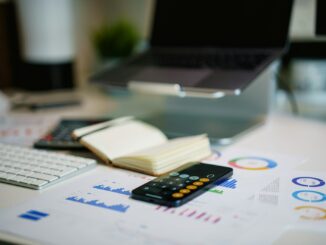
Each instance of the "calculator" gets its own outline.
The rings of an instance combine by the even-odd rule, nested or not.
[[[54,128],[35,143],[34,146],[35,148],[54,149],[82,149],[84,148],[78,141],[74,140],[71,136],[72,131],[76,129],[88,126],[94,124],[103,122],[111,119],[106,118],[106,119],[64,119],[59,122]]]
[[[157,178],[133,190],[131,197],[135,199],[158,204],[167,206],[176,207],[181,205],[195,198],[214,186],[217,182],[220,183],[233,175],[233,168],[203,163],[190,163],[184,167]]]

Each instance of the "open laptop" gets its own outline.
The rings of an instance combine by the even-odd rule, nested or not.
[[[240,94],[254,79],[262,71],[273,61],[280,56],[286,47],[292,4],[292,0],[275,0],[271,1],[253,0],[229,0],[225,1],[207,0],[157,0],[154,11],[150,43],[150,48],[145,52],[114,68],[102,70],[91,77],[92,81],[106,84],[110,86],[127,87],[146,87],[150,89],[179,93],[190,94],[197,91],[214,95]]]

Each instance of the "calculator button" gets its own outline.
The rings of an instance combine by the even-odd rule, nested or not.
[[[146,192],[156,194],[161,193],[162,189],[154,187],[148,187],[147,189],[147,186],[142,189],[146,191]]]
[[[188,189],[182,189],[178,191],[181,193],[186,194],[190,193],[190,190]]]
[[[177,172],[171,172],[169,175],[173,177],[179,176],[179,173]]]
[[[208,173],[207,178],[214,178],[216,176],[213,174],[209,174]]]
[[[193,185],[189,185],[185,187],[190,190],[194,190],[197,189],[197,186]]]
[[[211,180],[207,178],[200,178],[199,181],[204,182],[209,182]]]
[[[158,183],[154,182],[150,183],[151,186],[158,186]]]
[[[194,184],[192,185],[198,186],[202,186],[203,184],[203,182],[197,181],[192,183]]]
[[[186,180],[185,183],[188,184],[193,182],[190,180]]]
[[[180,177],[181,178],[185,179],[189,177],[189,175],[187,174],[181,174]]]
[[[170,190],[175,191],[179,188],[176,187],[172,187],[171,189],[170,187]]]
[[[170,195],[171,192],[169,191],[163,191],[162,194],[164,196]]]
[[[184,194],[180,193],[174,193],[173,192],[172,197],[177,198],[181,198],[185,195]]]
[[[192,180],[198,180],[200,178],[197,176],[190,176],[189,179]]]
[[[185,184],[181,183],[176,186],[180,187],[184,187],[184,185]]]

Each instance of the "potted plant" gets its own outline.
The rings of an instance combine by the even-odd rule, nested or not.
[[[105,60],[120,59],[129,56],[134,52],[137,45],[140,39],[140,35],[134,26],[129,22],[125,20],[121,20],[109,25],[105,24],[95,31],[93,37],[93,41],[96,52],[100,59]]]

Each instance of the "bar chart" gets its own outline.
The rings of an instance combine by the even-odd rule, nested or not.
[[[117,204],[110,205],[95,199],[89,200],[88,200],[85,198],[76,196],[73,196],[66,198],[66,200],[92,206],[100,208],[108,209],[114,211],[124,213],[128,210],[130,206],[129,205]]]
[[[125,190],[123,187],[115,188],[110,186],[106,186],[102,184],[98,185],[93,186],[93,188],[100,190],[108,191],[111,192],[124,195],[129,196],[131,195],[131,192],[129,190]]]
[[[199,221],[212,224],[216,224],[221,220],[221,216],[211,214],[205,211],[201,211],[197,209],[190,208],[184,207],[186,208],[174,208],[162,206],[158,206],[154,209],[160,213],[164,213],[172,215],[178,216],[181,218],[185,218],[196,221]]]

